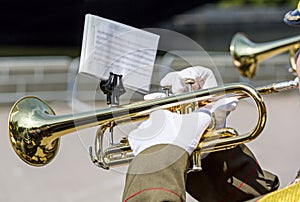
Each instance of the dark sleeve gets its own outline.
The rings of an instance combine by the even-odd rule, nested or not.
[[[123,194],[123,202],[144,201],[150,202],[169,201],[185,201],[186,194],[185,192],[186,172],[188,167],[189,161],[188,153],[181,148],[173,145],[156,145],[145,150],[135,157],[133,161],[130,163],[126,177],[125,187]]]
[[[208,201],[212,202],[217,201],[242,201],[254,198],[275,190],[279,187],[279,182],[278,177],[269,172],[262,170],[258,162],[250,150],[244,145],[238,145],[236,148],[224,151],[216,152],[210,154],[202,159],[202,165],[203,171],[187,174],[187,192],[192,196],[199,201]]]

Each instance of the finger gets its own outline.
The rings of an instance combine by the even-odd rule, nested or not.
[[[144,96],[144,100],[151,100],[161,98],[166,97],[166,95],[167,94],[158,92],[156,93],[151,93]]]
[[[234,97],[230,97],[232,98],[224,98],[217,101],[212,109],[213,112],[218,111],[232,111],[236,109],[238,101],[238,99]]]

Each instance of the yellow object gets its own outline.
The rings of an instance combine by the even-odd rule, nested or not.
[[[279,190],[273,192],[269,194],[258,200],[258,202],[300,202],[300,183],[298,182],[299,183],[293,184],[291,185]]]

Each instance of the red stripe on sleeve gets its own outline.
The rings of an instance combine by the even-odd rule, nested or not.
[[[183,202],[184,201],[180,196],[180,195],[175,192],[174,191],[163,188],[150,188],[142,190],[141,190],[131,195],[124,200],[124,202],[128,202],[129,200],[142,193],[146,191],[150,191],[157,190],[168,192],[178,197],[180,200],[181,201]]]

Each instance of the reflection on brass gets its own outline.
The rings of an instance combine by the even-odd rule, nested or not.
[[[232,39],[230,46],[230,51],[234,61],[233,60],[234,64],[238,69],[241,75],[251,79],[254,75],[257,64],[263,61],[268,58],[284,52],[289,52],[289,59],[291,67],[290,69],[291,73],[296,71],[296,66],[295,55],[296,51],[300,48],[300,35],[269,42],[259,43],[255,43],[249,40],[246,35],[241,33],[236,33]]]
[[[50,124],[48,118],[56,116],[55,115],[54,111],[44,102],[37,98],[32,97],[28,97],[21,100],[15,104],[10,113],[9,124],[9,132],[11,143],[15,151],[19,156],[22,160],[31,165],[40,166],[46,164],[54,158],[57,152],[59,145],[59,139],[52,136],[53,132],[53,128]]]

